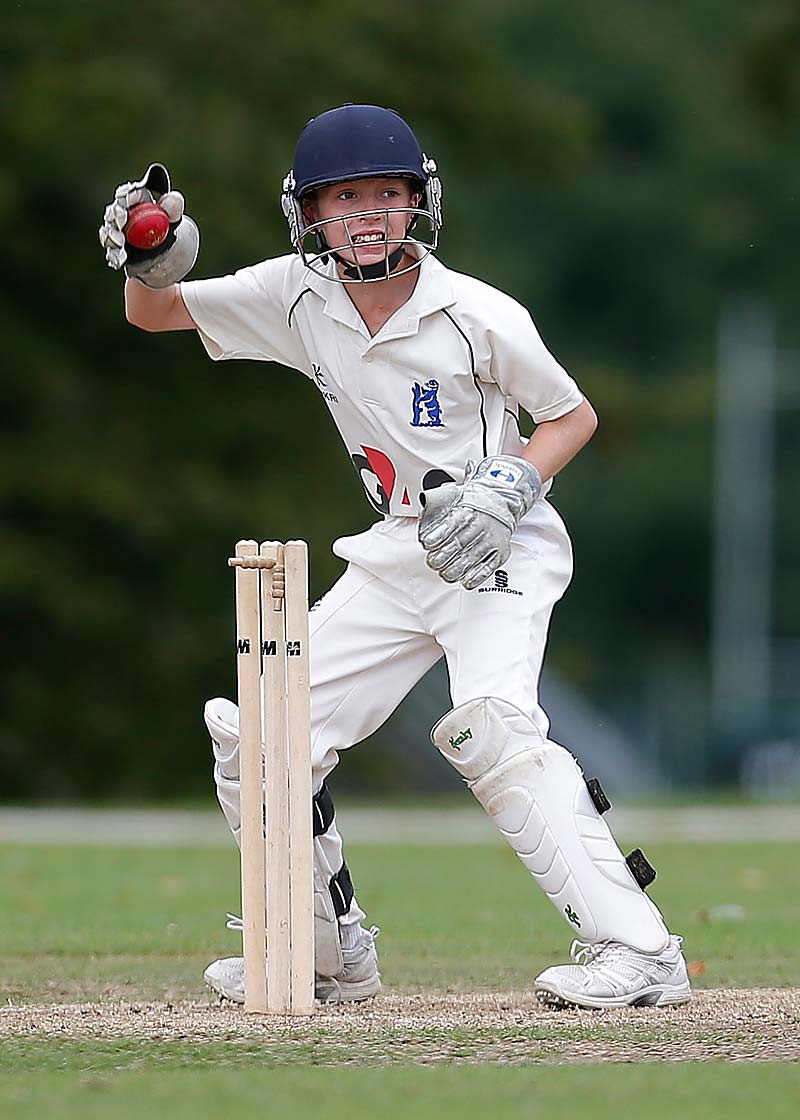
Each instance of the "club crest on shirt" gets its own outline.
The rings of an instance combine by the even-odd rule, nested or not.
[[[441,406],[438,398],[439,382],[432,378],[423,384],[414,382],[412,386],[412,417],[410,424],[415,427],[437,427],[444,426],[441,410]]]

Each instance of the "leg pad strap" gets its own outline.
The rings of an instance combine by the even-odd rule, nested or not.
[[[643,890],[653,882],[656,877],[656,871],[649,862],[640,848],[635,848],[626,858],[626,863],[634,878],[639,885]]]
[[[317,837],[326,833],[335,816],[333,799],[324,781],[319,791],[313,798],[312,810],[313,820],[313,835]]]
[[[602,815],[609,811],[613,806],[605,794],[597,778],[587,780],[586,784],[589,794],[598,814]]]

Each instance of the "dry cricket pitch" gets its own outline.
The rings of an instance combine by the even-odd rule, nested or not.
[[[554,1011],[542,1008],[529,992],[464,994],[444,991],[408,995],[388,994],[368,1003],[322,1007],[307,1021],[244,1015],[241,1009],[227,1002],[127,1003],[122,1002],[12,1007],[0,1009],[0,1038],[18,1037],[75,1040],[84,1039],[262,1043],[266,1048],[305,1042],[323,1044],[326,1056],[320,1064],[339,1064],[342,1060],[389,1064],[402,1060],[426,1064],[447,1062],[515,1064],[725,1060],[746,1061],[799,1061],[800,1053],[800,988],[700,991],[689,1004],[664,1010]]]

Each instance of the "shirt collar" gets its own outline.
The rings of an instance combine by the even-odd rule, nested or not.
[[[416,286],[409,300],[399,308],[374,338],[370,340],[373,344],[417,333],[422,318],[456,303],[447,269],[433,254],[428,254],[421,262]],[[355,330],[369,338],[369,333],[359,313],[346,291],[346,285],[320,275],[310,269],[305,269],[304,284],[324,300],[323,312],[329,317]],[[325,270],[332,275],[336,264],[330,259]]]

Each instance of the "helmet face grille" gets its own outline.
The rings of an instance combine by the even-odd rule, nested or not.
[[[281,205],[288,223],[292,245],[312,271],[340,283],[364,283],[399,275],[419,266],[423,258],[436,249],[442,221],[441,184],[436,174],[436,163],[423,153],[413,131],[394,110],[368,105],[345,105],[312,119],[303,130],[298,141],[293,167],[283,181]],[[353,248],[352,240],[340,246],[328,246],[324,229],[336,218],[308,225],[302,207],[302,198],[316,188],[343,181],[382,177],[410,178],[419,184],[421,199],[418,207],[403,208],[409,215],[405,238],[387,241],[385,270],[374,266],[344,270],[355,274],[343,278],[329,266],[329,256]],[[405,246],[415,262],[404,269],[393,270],[389,263],[392,253]],[[375,215],[384,216],[388,235],[388,210],[362,212],[349,218]]]
[[[391,210],[369,210],[356,212],[344,218],[325,219],[304,226],[296,247],[307,267],[312,271],[332,281],[345,284],[374,282],[398,276],[418,268],[424,258],[436,248],[438,243],[438,229],[434,224],[430,212],[416,207],[399,207]],[[357,245],[350,223],[363,218],[369,218],[377,221],[384,229],[383,256],[379,262],[363,266],[358,263]],[[406,215],[405,236],[390,237],[389,214],[395,215],[401,213]],[[333,244],[329,236],[329,229],[334,225],[344,230],[344,237],[340,234]],[[330,258],[344,266],[341,270],[331,267]],[[405,267],[397,267],[407,255],[409,260]],[[342,257],[342,253],[349,253],[349,258]]]

